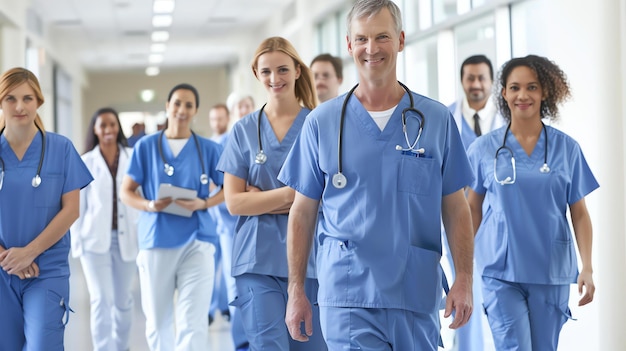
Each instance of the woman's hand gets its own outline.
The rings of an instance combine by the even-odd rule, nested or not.
[[[146,211],[151,212],[159,212],[171,204],[172,200],[173,201],[171,197],[155,200],[151,200],[147,203],[146,207]]]
[[[207,209],[207,204],[205,199],[199,198],[196,198],[192,199],[176,199],[174,202],[178,205],[190,211],[205,210]]]
[[[0,267],[9,274],[19,275],[19,273],[25,270],[31,266],[36,256],[32,251],[24,247],[12,247],[0,253]],[[28,271],[28,273],[32,275],[35,272]]]
[[[587,271],[583,270],[579,275],[578,280],[578,287],[579,295],[583,295],[579,302],[578,306],[583,306],[591,302],[592,302],[595,292],[595,286],[593,281],[592,272]],[[584,296],[583,293],[583,286],[584,288]]]
[[[39,275],[39,268],[38,266],[34,261],[31,265],[24,270],[16,274],[19,278],[23,280],[26,279],[37,278]]]

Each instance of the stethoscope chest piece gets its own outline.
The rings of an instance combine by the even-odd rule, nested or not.
[[[164,172],[169,176],[173,176],[174,172],[174,167],[167,163],[165,163],[164,166]]]
[[[542,167],[540,167],[540,172],[543,173],[549,173],[550,171],[550,167],[546,164],[548,163],[544,163]]]
[[[341,173],[337,173],[333,175],[332,179],[332,183],[335,188],[340,189],[344,188],[347,184],[347,178]]]
[[[261,151],[258,151],[255,157],[255,163],[258,164],[265,164],[267,160],[267,155],[262,151],[264,150],[259,150]]]
[[[208,175],[203,173],[204,174],[201,174],[200,180],[201,184],[205,185],[208,184],[209,180],[209,179]]]
[[[39,174],[36,174],[32,179],[31,185],[35,188],[39,187],[42,181],[41,176],[40,178]]]

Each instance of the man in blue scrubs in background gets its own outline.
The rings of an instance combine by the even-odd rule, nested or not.
[[[330,350],[350,349],[369,350],[436,350],[440,341],[439,310],[442,298],[441,241],[441,217],[444,223],[455,264],[456,279],[447,296],[444,316],[456,315],[449,328],[457,329],[467,322],[472,312],[472,265],[473,239],[469,209],[463,190],[473,178],[457,128],[448,109],[440,103],[414,93],[396,80],[396,55],[405,48],[400,9],[391,0],[361,0],[356,2],[348,15],[348,49],[358,70],[360,83],[350,92],[319,106],[310,114],[279,175],[279,180],[297,191],[290,213],[287,252],[289,263],[289,298],[285,321],[293,339],[305,342],[316,330],[312,330],[311,303],[305,296],[304,284],[320,200],[321,210],[316,238],[321,331]],[[345,115],[341,112],[345,100]]]

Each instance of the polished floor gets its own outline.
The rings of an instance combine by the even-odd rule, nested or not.
[[[92,350],[91,339],[90,340],[89,297],[85,281],[79,260],[70,258],[70,267],[71,271],[70,286],[71,291],[70,304],[74,312],[71,316],[65,332],[65,347],[66,351],[88,351]],[[131,336],[130,351],[147,351],[149,350],[145,340],[145,319],[141,311],[140,298],[138,279],[137,278],[134,290],[135,299],[135,303]],[[209,328],[209,335],[211,348],[206,351],[234,351],[230,337],[230,326],[228,322],[223,319],[218,315],[215,321]]]

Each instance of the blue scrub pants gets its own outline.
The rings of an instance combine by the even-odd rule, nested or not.
[[[211,317],[215,317],[216,310],[222,313],[229,309],[228,302],[227,291],[224,274],[223,263],[223,257],[221,247],[222,246],[217,244],[215,254],[215,280],[212,298],[210,308],[208,314]]]
[[[314,303],[317,299],[318,282],[314,279],[307,279],[305,283],[306,295],[312,303],[313,315],[313,333],[308,342],[300,342],[293,340],[290,336],[285,323],[285,318],[287,299],[287,279],[278,277],[247,273],[236,277],[237,289],[240,295],[232,304],[240,309],[243,325],[252,351],[270,350],[275,351],[322,351],[327,350],[321,331],[319,323],[319,308]]]
[[[220,232],[219,240],[222,256],[222,269],[224,281],[224,288],[227,292],[228,303],[234,301],[238,296],[237,292],[236,281],[232,274],[232,266],[233,237],[234,227],[230,227],[230,231],[224,233]],[[241,350],[246,350],[249,344],[244,331],[242,319],[238,308],[232,305],[229,305],[231,329],[231,335],[234,345],[236,351]]]
[[[336,307],[320,306],[320,316],[323,335],[330,350],[359,351],[434,351],[438,350],[440,335],[439,311],[432,314],[424,314],[398,309],[337,307]]]
[[[129,344],[134,302],[133,297],[133,284],[137,275],[137,266],[134,260],[129,262],[122,259],[120,250],[117,230],[112,230],[110,251],[101,254],[89,252],[85,252],[80,258],[90,297],[90,321],[93,351],[128,350]]]
[[[51,351],[64,350],[64,330],[69,317],[69,277],[35,278],[20,280],[18,276],[8,274],[0,269],[0,350],[31,351],[37,351],[42,350]]]
[[[565,322],[572,317],[568,306],[570,289],[569,285],[552,285],[517,283],[510,282],[483,276],[483,288],[484,304],[494,339],[495,346],[498,351],[527,351],[540,350],[544,351],[557,350],[559,334]]]

